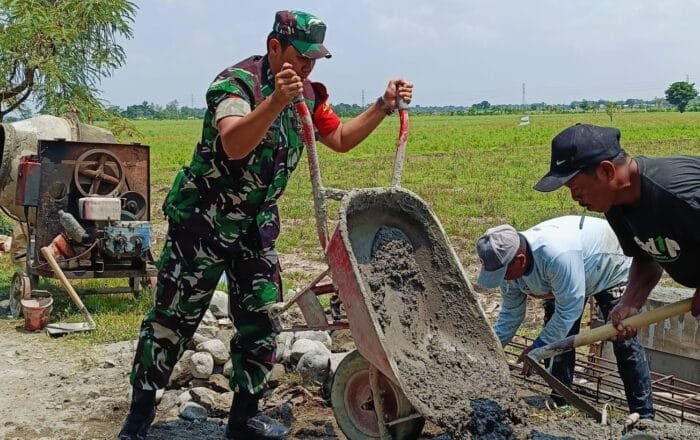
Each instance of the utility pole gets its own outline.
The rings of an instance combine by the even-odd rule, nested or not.
[[[522,98],[521,103],[522,111],[525,112],[526,110],[526,84],[524,83],[522,83]]]
[[[689,76],[690,75],[686,74],[686,83],[687,83],[691,82],[689,80]]]
[[[361,94],[361,106],[364,110],[365,106],[365,93],[364,89],[362,89]]]

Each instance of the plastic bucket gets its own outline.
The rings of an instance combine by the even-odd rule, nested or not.
[[[49,322],[52,309],[53,300],[50,296],[49,298],[31,299],[25,299],[21,300],[22,309],[25,320],[25,329],[28,331],[42,330]]]

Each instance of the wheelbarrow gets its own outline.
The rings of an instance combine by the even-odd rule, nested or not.
[[[402,103],[399,108],[400,127],[391,187],[345,190],[322,187],[311,116],[302,98],[294,104],[304,123],[303,137],[309,161],[318,237],[328,266],[311,284],[286,302],[277,304],[271,314],[276,317],[296,303],[308,325],[284,328],[278,318],[278,331],[349,328],[357,348],[342,360],[335,371],[331,388],[331,403],[338,424],[349,439],[415,439],[420,435],[426,418],[445,426],[446,414],[464,412],[471,399],[511,383],[505,356],[472,290],[465,273],[436,216],[419,196],[399,186],[408,134],[408,108]],[[414,272],[411,279],[389,267],[385,275],[375,261],[386,243],[406,245],[410,250]],[[346,314],[331,313],[330,320],[316,297],[330,293],[337,294]],[[339,218],[334,232],[329,235],[326,199],[340,200]],[[469,387],[469,392],[455,396],[451,389],[461,390],[452,384],[478,382],[483,375],[491,379]],[[425,392],[425,384],[433,384],[429,387],[441,395],[435,396]],[[449,395],[449,404],[439,403],[443,393]],[[446,364],[441,353],[448,353],[453,358]],[[411,290],[412,283],[417,283],[415,292]],[[400,267],[406,261],[397,261]]]

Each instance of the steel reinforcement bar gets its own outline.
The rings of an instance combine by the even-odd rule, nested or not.
[[[615,362],[601,357],[593,353],[579,353],[576,357],[573,390],[587,400],[596,403],[610,403],[626,412],[627,404],[624,395],[624,389]],[[672,375],[664,375],[651,371],[651,377],[655,411],[673,419],[700,425],[700,384],[680,379]],[[506,354],[512,375],[517,378],[527,382],[547,386],[543,380],[535,375],[526,378],[520,374],[520,366],[517,362],[517,358],[521,351],[532,343],[532,338],[517,335],[506,348]]]

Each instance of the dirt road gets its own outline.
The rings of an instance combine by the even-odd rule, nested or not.
[[[78,349],[68,341],[51,340],[43,333],[27,333],[21,327],[22,321],[0,319],[0,370],[3,374],[0,396],[0,439],[61,439],[115,439],[128,409],[128,375],[133,357],[135,340]],[[211,440],[224,438],[225,421],[217,419],[194,423],[179,419],[166,419],[160,413],[149,433],[149,439],[160,440],[172,439]],[[328,406],[315,402],[294,408],[293,438],[344,439]]]
[[[72,439],[115,439],[128,409],[130,387],[128,381],[136,341],[127,341],[106,345],[78,346],[70,341],[50,339],[45,333],[28,333],[22,328],[23,320],[5,319],[0,307],[0,371],[2,375],[0,395],[0,439]],[[160,413],[149,433],[149,439],[224,439],[225,420],[211,419],[205,422],[193,423],[182,420],[166,420]],[[329,407],[316,404],[293,409],[295,420],[292,426],[296,438],[345,438],[335,424],[332,411]],[[320,271],[321,264],[293,257],[282,260],[286,270],[314,273]]]
[[[50,340],[45,333],[28,334],[21,329],[21,320],[0,320],[0,370],[3,376],[0,402],[0,438],[13,439],[73,439],[114,438],[127,408],[128,379],[127,374],[133,353],[133,343],[125,342],[79,350],[68,343]]]

